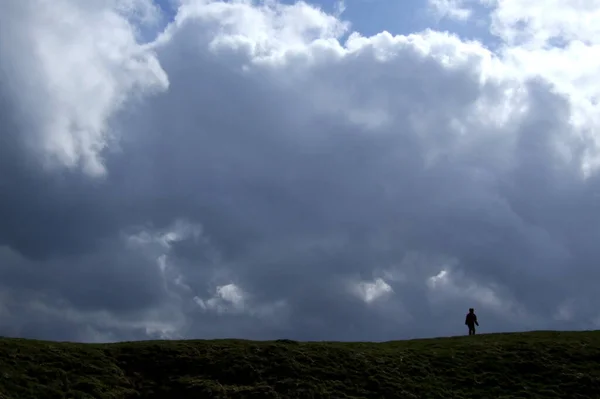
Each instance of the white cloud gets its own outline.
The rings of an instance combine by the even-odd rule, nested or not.
[[[550,46],[554,47],[553,41],[558,41],[559,46],[565,42],[579,40],[585,43],[596,43],[600,37],[600,27],[593,22],[600,16],[600,4],[597,0],[585,1],[553,0],[542,3],[532,0],[484,0],[493,7],[491,31],[500,36],[509,44],[523,44],[529,48],[540,48]]]
[[[145,20],[151,15],[152,2],[139,0],[125,2],[93,0],[83,3],[64,0],[50,2],[38,0],[24,2],[3,2],[0,8],[0,51],[3,55],[0,70],[4,76],[9,76],[3,89],[9,91],[20,120],[21,140],[39,152],[47,165],[60,164],[69,167],[82,167],[88,174],[99,175],[105,172],[101,154],[116,135],[110,128],[110,119],[131,98],[168,87],[168,79],[152,52],[136,42],[136,29],[121,12],[131,13],[141,9]]]
[[[230,312],[244,312],[245,302],[244,293],[235,284],[231,283],[221,286],[217,286],[214,296],[206,300],[203,300],[197,297],[194,298],[197,304],[204,310],[213,310],[219,313]]]
[[[233,283],[229,283],[215,288],[213,295],[207,299],[203,299],[197,296],[193,298],[194,302],[205,312],[213,312],[219,315],[243,315],[257,318],[267,320],[269,324],[274,325],[278,324],[281,320],[287,316],[287,303],[283,300],[276,300],[269,303],[258,303],[250,298],[249,294],[244,292],[240,287]]]
[[[445,18],[457,20],[461,21],[465,21],[471,18],[473,12],[470,8],[466,7],[466,0],[428,0],[430,8],[431,8],[436,16],[441,19]]]
[[[392,287],[381,278],[377,278],[372,281],[361,281],[354,284],[352,288],[354,293],[362,300],[367,303],[371,303],[377,300],[382,298],[387,295],[393,293]]]
[[[573,108],[572,122],[577,126],[578,134],[594,144],[586,148],[586,158],[583,166],[587,173],[598,166],[600,161],[598,150],[599,141],[595,130],[600,123],[598,108],[600,93],[600,86],[597,82],[596,75],[599,65],[598,57],[593,55],[600,53],[600,28],[594,21],[600,17],[600,1],[577,2],[565,0],[555,0],[543,3],[527,0],[493,0],[488,2],[493,8],[491,14],[491,32],[501,38],[504,44],[502,55],[507,65],[511,65],[526,76],[540,76],[550,81],[558,91],[565,93]]]
[[[334,16],[335,16],[339,19],[346,10],[346,2],[343,0],[337,0],[334,5]]]

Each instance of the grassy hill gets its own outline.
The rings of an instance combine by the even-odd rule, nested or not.
[[[309,343],[290,341],[261,342],[237,340],[189,341],[153,341],[110,344],[76,344],[0,338],[0,398],[244,398],[535,398],[600,398],[600,332],[532,332],[519,334],[498,334],[380,343],[341,343],[335,342]]]

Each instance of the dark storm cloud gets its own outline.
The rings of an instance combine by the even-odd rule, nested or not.
[[[4,334],[80,340],[112,340],[167,336],[373,340],[460,333],[462,310],[473,304],[484,314],[486,331],[565,327],[583,328],[595,325],[594,280],[598,255],[597,174],[584,179],[580,171],[586,143],[572,133],[570,103],[543,80],[522,80],[494,71],[496,77],[480,83],[481,72],[501,63],[483,50],[435,32],[403,39],[383,34],[369,39],[352,38],[344,55],[341,48],[323,43],[259,61],[252,54],[254,17],[261,15],[268,26],[276,16],[250,13],[248,6],[216,4],[181,10],[180,19],[153,47],[170,84],[164,92],[123,103],[107,126],[120,137],[100,152],[107,175],[92,177],[83,164],[96,156],[81,150],[82,168],[42,168],[37,153],[23,144],[31,126],[15,117],[15,93],[0,83],[1,176],[0,278],[5,307]],[[301,34],[287,31],[289,43],[302,41]],[[286,17],[309,18],[287,9]],[[563,321],[554,320],[561,308]],[[91,108],[103,115],[104,107]]]

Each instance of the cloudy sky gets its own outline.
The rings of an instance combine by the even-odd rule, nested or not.
[[[218,338],[326,340],[383,340],[465,334],[464,315],[470,306],[477,309],[482,332],[600,328],[600,193],[599,112],[600,2],[563,0],[359,0],[307,2],[190,0],[0,0],[0,335],[94,342],[159,338]]]

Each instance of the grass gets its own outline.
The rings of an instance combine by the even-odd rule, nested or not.
[[[600,398],[600,332],[533,332],[529,333],[499,334],[377,343],[301,342],[283,340],[266,342],[235,340],[146,341],[109,344],[79,344],[0,338],[0,399],[37,398],[345,398]]]

